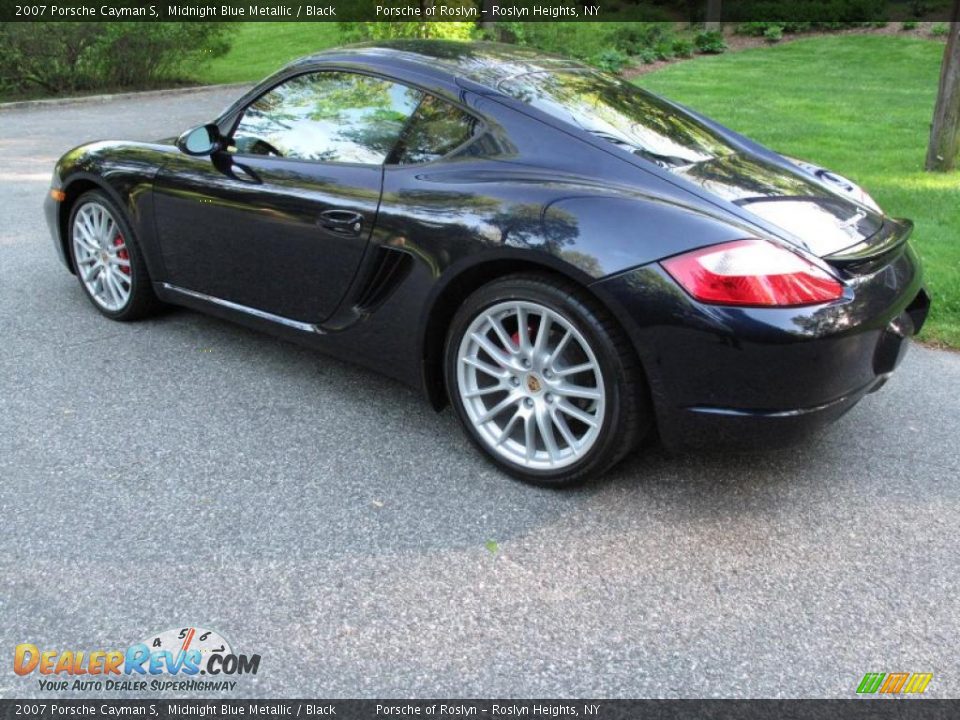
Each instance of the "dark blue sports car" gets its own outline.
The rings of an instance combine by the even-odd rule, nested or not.
[[[502,45],[410,41],[335,49],[293,63],[248,92],[212,123],[159,143],[96,142],[71,150],[58,162],[46,210],[57,250],[98,311],[115,320],[141,319],[163,303],[182,305],[258,327],[368,366],[420,388],[438,409],[450,402],[476,447],[516,477],[548,485],[573,482],[603,472],[655,431],[669,448],[719,441],[766,446],[788,441],[838,417],[888,378],[929,311],[920,265],[907,241],[912,223],[886,216],[863,189],[825,169],[780,155],[684,107],[570,60]]]

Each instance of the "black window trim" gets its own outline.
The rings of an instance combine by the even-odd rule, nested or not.
[[[427,89],[421,85],[382,73],[335,64],[299,69],[282,75],[242,105],[228,110],[216,123],[225,137],[232,137],[246,111],[261,98],[281,85],[298,77],[325,72],[339,72],[376,78],[417,90],[423,95],[411,114],[394,144],[386,155],[384,162],[378,164],[351,162],[325,162],[300,158],[272,157],[246,153],[230,153],[231,157],[260,159],[265,158],[276,161],[328,166],[373,168],[380,167],[381,169],[422,167],[440,162],[463,149],[479,139],[488,129],[488,125],[483,118],[460,103],[453,101]],[[440,158],[425,163],[399,164],[386,162],[393,158],[404,134],[427,94],[463,112],[474,119],[478,124],[478,129],[472,136]]]
[[[422,91],[423,96],[404,126],[394,146],[383,164],[384,169],[393,168],[422,167],[441,162],[459,152],[479,139],[487,130],[487,124],[474,113],[468,111],[461,106],[433,93]],[[415,117],[427,96],[433,97],[438,101],[459,111],[468,117],[473,119],[476,124],[473,133],[465,140],[441,156],[433,160],[419,163],[398,163],[395,156],[402,146],[407,134],[413,125]]]

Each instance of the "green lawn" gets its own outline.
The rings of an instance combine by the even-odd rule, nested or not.
[[[340,31],[337,23],[329,22],[304,23],[260,22],[237,23],[230,51],[224,56],[212,60],[197,73],[196,80],[205,84],[214,84],[258,81],[277,70],[290,61],[340,43]]]
[[[933,175],[922,171],[943,48],[942,43],[884,36],[831,36],[804,40],[722,56],[702,56],[638,78],[638,84],[690,106],[779,151],[829,167],[864,185],[890,215],[910,217],[916,222],[913,241],[924,261],[934,305],[922,338],[960,348],[960,172]]]

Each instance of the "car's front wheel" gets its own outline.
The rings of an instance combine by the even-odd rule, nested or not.
[[[491,459],[514,476],[529,482],[550,485],[570,484],[604,472],[636,446],[651,422],[642,374],[631,347],[618,326],[589,294],[567,281],[544,276],[516,275],[488,284],[469,297],[453,318],[446,346],[446,381],[450,399],[469,436]]]
[[[75,270],[83,290],[96,308],[107,317],[117,320],[134,320],[149,314],[159,304],[151,286],[150,278],[132,229],[121,211],[105,193],[94,190],[80,195],[72,209],[69,226],[69,244]]]

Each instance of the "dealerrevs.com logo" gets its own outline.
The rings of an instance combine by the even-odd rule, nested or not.
[[[237,681],[229,678],[257,674],[261,658],[259,654],[248,655],[235,653],[228,642],[217,632],[198,627],[184,627],[150,635],[142,641],[123,649],[72,650],[45,649],[31,643],[21,643],[15,647],[13,672],[22,677],[36,676],[40,690],[53,692],[64,691],[229,691],[235,688]]]

